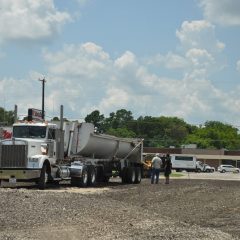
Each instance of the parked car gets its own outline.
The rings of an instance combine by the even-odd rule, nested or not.
[[[218,171],[222,173],[229,172],[235,172],[239,173],[240,171],[240,169],[235,167],[232,165],[221,165],[218,167]]]
[[[207,164],[203,164],[203,172],[214,172],[215,170],[215,168],[210,166]]]

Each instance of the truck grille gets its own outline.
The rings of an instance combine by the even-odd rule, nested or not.
[[[23,168],[27,167],[27,145],[2,145],[1,143],[0,148],[0,167],[3,168]]]

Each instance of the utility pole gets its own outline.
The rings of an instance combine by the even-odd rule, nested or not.
[[[14,107],[14,123],[18,122],[17,121],[17,115],[18,109],[16,104]]]
[[[38,80],[42,82],[42,119],[45,120],[45,117],[44,110],[45,112],[44,107],[44,99],[45,89],[45,85],[46,81],[45,78],[41,79]]]

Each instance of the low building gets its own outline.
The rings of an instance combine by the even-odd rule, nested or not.
[[[173,154],[192,155],[196,156],[197,160],[201,161],[217,169],[218,166],[222,164],[229,164],[240,168],[240,151],[230,151],[223,149],[218,150],[210,149],[185,148],[162,148],[144,147],[143,151],[144,155],[157,153],[164,154],[169,153],[170,155]]]

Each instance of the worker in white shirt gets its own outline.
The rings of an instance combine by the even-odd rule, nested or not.
[[[162,159],[161,161],[160,154],[158,153],[153,157],[151,165],[152,167],[151,183],[152,184],[154,184],[154,179],[155,181],[155,183],[158,184],[159,180],[160,170],[162,163]]]

